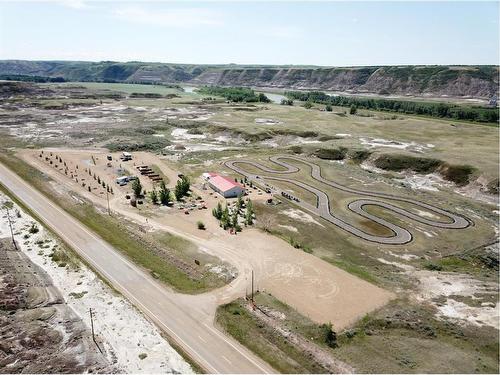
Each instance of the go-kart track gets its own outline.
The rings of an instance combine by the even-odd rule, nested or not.
[[[346,231],[362,239],[380,244],[397,245],[409,243],[412,239],[412,234],[406,229],[365,211],[365,206],[378,206],[399,215],[423,224],[438,228],[449,229],[464,229],[473,224],[469,219],[426,203],[411,199],[388,194],[359,190],[347,187],[321,177],[321,169],[318,165],[301,158],[292,156],[273,156],[268,159],[284,169],[271,169],[254,161],[246,160],[234,160],[224,162],[225,166],[255,182],[270,180],[281,181],[295,185],[312,193],[317,197],[316,206],[297,200],[291,200],[297,205],[319,216]],[[389,229],[394,234],[389,237],[372,235],[333,215],[330,209],[330,201],[328,196],[324,191],[303,182],[283,177],[263,176],[250,173],[236,165],[248,164],[269,174],[285,175],[301,171],[298,167],[288,164],[285,159],[297,161],[310,167],[312,178],[321,183],[345,192],[368,197],[351,201],[348,205],[349,210],[365,218],[373,221]],[[389,203],[372,198],[380,198],[412,204],[436,214],[449,218],[449,222],[436,221],[428,219]],[[273,186],[273,190],[279,194],[285,192]]]

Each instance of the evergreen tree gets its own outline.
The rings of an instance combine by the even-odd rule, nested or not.
[[[138,178],[133,181],[132,186],[131,186],[135,196],[138,197],[139,197],[142,191],[142,186],[140,181]]]
[[[223,212],[221,203],[219,201],[217,205],[212,211],[213,216],[219,220],[221,220]]]
[[[220,222],[223,229],[227,229],[230,224],[230,220],[229,211],[227,206],[227,204],[222,212]]]
[[[160,203],[163,205],[168,205],[170,202],[170,191],[166,186],[163,180],[160,184],[159,197]]]
[[[253,205],[250,199],[247,203],[246,208],[245,221],[247,225],[252,225],[253,223],[253,217],[254,213],[253,209]]]
[[[154,189],[150,192],[149,196],[150,195],[151,202],[156,205],[158,202],[158,195],[155,189]]]
[[[231,227],[235,229],[237,228],[238,224],[238,214],[236,210],[235,210],[232,216],[231,221]]]

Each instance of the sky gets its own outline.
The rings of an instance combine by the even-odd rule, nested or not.
[[[499,64],[499,2],[466,2],[396,1],[392,2],[330,1],[99,1],[73,0],[47,1],[0,1],[0,59],[115,61],[138,61],[204,64],[260,64],[350,66],[372,65],[469,64]]]

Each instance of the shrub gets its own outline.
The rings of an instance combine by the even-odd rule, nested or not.
[[[197,228],[200,230],[204,230],[206,229],[205,225],[202,221],[198,221],[197,224]]]
[[[382,169],[387,170],[395,171],[412,170],[416,172],[423,173],[431,173],[435,171],[439,167],[444,163],[441,160],[428,158],[417,157],[399,154],[385,154],[379,156],[374,162],[375,166]]]
[[[492,194],[499,194],[500,188],[500,183],[499,178],[498,178],[491,180],[487,185],[487,191]]]
[[[341,147],[337,149],[319,149],[314,152],[314,155],[321,159],[332,160],[344,160],[348,149]]]
[[[355,162],[360,163],[364,161],[370,157],[371,153],[370,151],[366,150],[355,150],[350,153],[350,155],[351,159]]]
[[[469,183],[471,177],[475,171],[474,167],[467,165],[444,165],[440,168],[440,172],[443,177],[444,178],[457,184],[458,185],[465,185]]]
[[[35,223],[33,223],[30,228],[29,231],[30,234],[35,234],[39,232],[39,228],[38,227]]]
[[[441,271],[443,268],[440,264],[432,263],[433,262],[429,262],[424,265],[424,267],[425,269],[433,271]]]
[[[337,346],[337,337],[336,332],[333,331],[331,322],[326,324],[323,324],[319,327],[322,329],[323,339],[326,344],[330,347],[332,348],[336,348]]]

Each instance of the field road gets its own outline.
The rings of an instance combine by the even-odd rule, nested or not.
[[[398,245],[408,243],[413,239],[409,231],[382,218],[369,213],[364,210],[364,206],[378,206],[404,217],[433,227],[451,229],[462,229],[468,227],[471,223],[468,219],[429,204],[408,198],[387,194],[360,190],[347,187],[326,179],[322,177],[320,166],[304,159],[293,156],[272,156],[270,161],[285,169],[272,169],[253,161],[242,160],[226,161],[224,165],[236,172],[254,181],[272,180],[290,183],[313,193],[317,198],[316,207],[298,200],[292,201],[303,208],[316,214],[346,231],[358,237],[368,241],[384,244]],[[303,182],[283,177],[269,176],[262,176],[250,173],[236,165],[247,164],[268,173],[278,175],[284,175],[298,172],[300,168],[282,161],[286,159],[297,161],[310,167],[310,174],[312,178],[321,183],[342,191],[358,195],[370,197],[370,199],[359,199],[351,201],[347,206],[351,211],[361,216],[388,228],[393,233],[392,237],[378,236],[367,233],[353,225],[333,215],[330,208],[330,201],[328,195],[318,187],[312,186]],[[372,198],[380,198],[409,203],[449,219],[448,222],[437,221],[428,219],[386,202],[377,200]],[[275,191],[280,194],[284,191],[274,187]]]
[[[0,182],[28,207],[49,227],[56,233],[100,274],[147,316],[169,335],[175,342],[209,373],[271,373],[276,371],[234,340],[224,335],[213,326],[213,316],[206,311],[207,297],[199,296],[184,296],[168,290],[151,277],[147,273],[130,262],[116,250],[102,239],[88,230],[85,226],[64,211],[2,164],[0,164]]]

